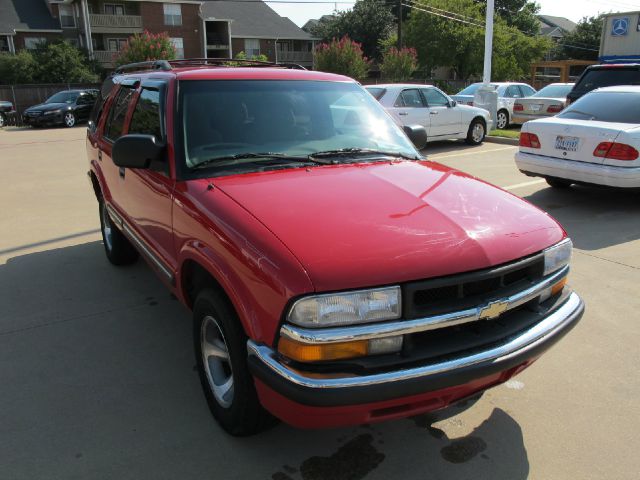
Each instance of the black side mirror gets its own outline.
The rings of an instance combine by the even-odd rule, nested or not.
[[[457,105],[457,101],[452,99],[449,104],[450,107],[455,107]]]
[[[427,142],[427,131],[423,126],[419,125],[415,125],[411,126],[403,126],[404,131],[407,136],[413,143],[415,147],[419,150],[425,149]]]
[[[120,167],[131,168],[148,168],[152,161],[161,160],[165,147],[157,142],[154,135],[138,134],[131,134],[120,137],[113,145],[112,152],[112,157],[114,164]]]

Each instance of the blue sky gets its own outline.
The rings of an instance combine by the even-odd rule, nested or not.
[[[583,17],[595,15],[600,12],[619,11],[640,11],[640,0],[537,0],[541,7],[541,13],[544,14],[565,17],[577,22]],[[337,5],[338,10],[349,9],[355,2],[351,0],[341,0],[341,3],[308,4],[292,3],[267,3],[282,16],[288,17],[301,27],[309,18],[317,18],[323,15],[332,13]]]

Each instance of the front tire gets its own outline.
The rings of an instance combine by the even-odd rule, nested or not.
[[[138,257],[138,252],[119,229],[112,222],[103,200],[99,200],[99,211],[101,226],[101,231],[106,255],[109,261],[115,265],[126,265],[134,263]]]
[[[482,143],[486,135],[486,126],[483,120],[476,118],[471,123],[469,127],[466,139],[466,143],[470,145],[478,145]]]
[[[247,339],[239,320],[229,302],[222,292],[208,288],[201,291],[194,302],[193,315],[193,335],[196,360],[202,386],[210,411],[224,429],[230,434],[236,436],[247,436],[259,432],[272,423],[273,419],[263,408],[259,402],[252,377],[248,370],[246,345]]]
[[[508,127],[509,123],[509,115],[507,111],[505,110],[499,110],[497,113],[496,129],[504,129]]]
[[[6,119],[3,113],[0,113],[0,128],[4,127],[6,123]]]
[[[545,178],[545,179],[549,186],[553,188],[560,189],[566,189],[570,187],[571,187],[572,183],[571,181],[563,179],[557,178]]]
[[[76,122],[76,117],[74,113],[72,112],[66,112],[63,117],[64,125],[69,128],[71,128],[75,126]]]

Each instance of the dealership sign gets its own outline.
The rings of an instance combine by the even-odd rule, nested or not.
[[[623,36],[627,35],[629,27],[629,17],[623,17],[621,18],[613,18],[612,23],[611,36]]]

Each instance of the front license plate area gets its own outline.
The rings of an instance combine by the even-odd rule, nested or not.
[[[555,149],[566,151],[570,151],[573,152],[578,150],[579,141],[579,137],[567,136],[556,136]]]

